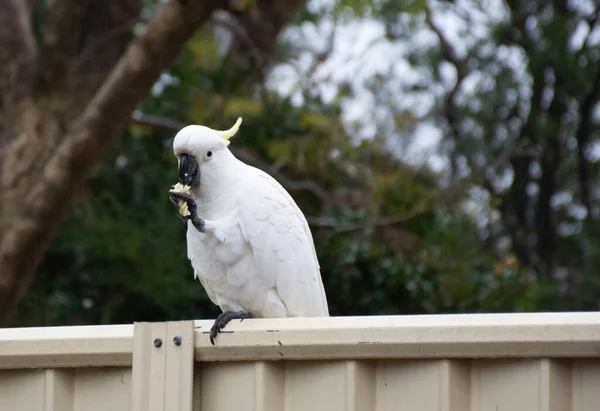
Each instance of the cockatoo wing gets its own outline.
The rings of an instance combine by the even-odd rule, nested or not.
[[[205,234],[199,233],[190,221],[188,221],[187,240],[187,251],[188,257],[194,270],[194,278],[198,278],[200,282],[213,304],[218,305],[216,295],[212,288],[210,283],[206,277],[206,273],[209,272],[211,264],[214,264],[213,257],[208,250],[206,245],[203,241]]]
[[[287,191],[273,178],[260,170],[249,166],[252,177],[239,195],[240,203],[238,207],[242,234],[250,245],[254,254],[255,271],[278,295],[286,307],[289,316],[296,317],[329,316],[328,306],[310,228],[303,214]]]

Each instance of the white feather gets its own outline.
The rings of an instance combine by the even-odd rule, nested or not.
[[[328,305],[311,232],[303,214],[287,191],[274,179],[262,171],[247,165],[235,158],[227,148],[220,148],[208,162],[200,163],[201,181],[199,190],[192,190],[192,196],[196,199],[198,216],[206,221],[206,233],[200,233],[189,221],[187,233],[188,256],[194,270],[194,276],[198,278],[212,302],[224,310],[243,310],[255,317],[298,317],[329,316]],[[176,153],[192,152],[200,159],[203,151],[209,148],[210,137],[200,142],[191,135],[184,135],[175,149]]]

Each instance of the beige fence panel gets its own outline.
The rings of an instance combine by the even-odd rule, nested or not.
[[[321,411],[596,411],[600,410],[600,313],[538,313],[519,314],[353,317],[306,319],[261,319],[234,321],[217,337],[215,347],[210,344],[208,334],[212,321],[207,320],[106,326],[0,329],[0,410],[23,411],[153,410],[178,411],[200,410],[219,411]]]

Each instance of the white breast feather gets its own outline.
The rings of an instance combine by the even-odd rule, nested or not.
[[[188,227],[188,255],[195,272],[212,302],[218,305],[225,299],[241,306],[250,311],[261,305],[255,301],[270,298],[265,292],[275,293],[283,303],[288,317],[329,316],[328,306],[310,230],[307,221],[289,194],[269,175],[253,167],[248,167],[242,186],[234,191],[231,207],[232,217],[222,228],[226,233],[224,243],[218,243],[208,235],[200,234],[189,222]]]

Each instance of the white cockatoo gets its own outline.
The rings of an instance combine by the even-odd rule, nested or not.
[[[217,318],[209,334],[212,345],[217,334],[231,319],[329,316],[328,305],[312,236],[307,220],[289,193],[270,175],[237,159],[228,148],[231,139],[239,129],[241,117],[234,126],[224,132],[197,125],[186,126],[176,134],[173,144],[174,154],[178,158],[179,184],[170,191],[170,201],[179,209],[180,217],[187,225],[187,250],[194,272],[213,303],[219,306],[223,312]]]

